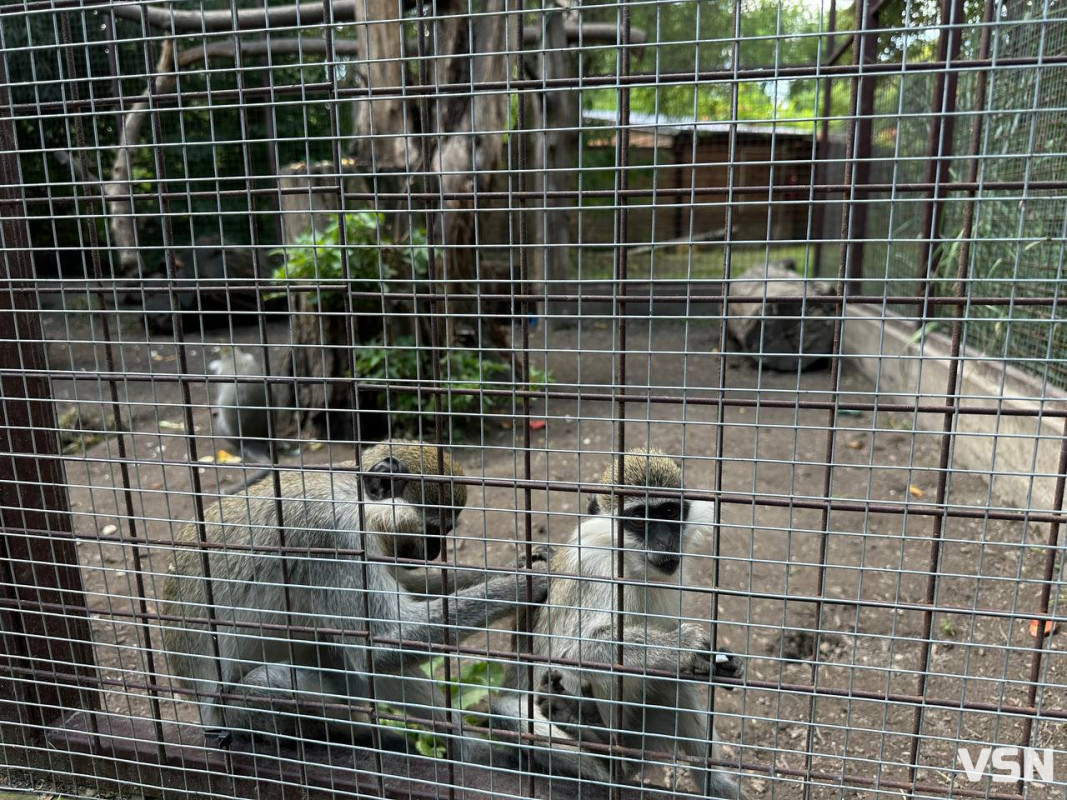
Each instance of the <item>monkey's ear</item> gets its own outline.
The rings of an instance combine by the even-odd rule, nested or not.
[[[364,477],[364,489],[366,497],[372,501],[379,501],[397,496],[402,493],[405,480],[401,477],[405,472],[403,465],[397,458],[390,456],[381,460],[369,469],[369,474]]]

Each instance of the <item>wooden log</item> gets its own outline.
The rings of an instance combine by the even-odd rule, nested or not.
[[[818,297],[833,294],[833,286],[827,282],[807,279],[795,272],[790,259],[751,268],[730,283],[726,316],[727,331],[740,350],[754,361],[769,369],[784,371],[803,370],[826,358],[832,351],[835,304],[818,302]],[[805,297],[806,301],[776,299],[786,297]]]

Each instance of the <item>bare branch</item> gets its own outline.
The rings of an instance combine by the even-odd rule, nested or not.
[[[178,33],[229,32],[236,30],[259,30],[320,24],[324,22],[326,4],[318,1],[268,8],[247,8],[238,11],[236,29],[230,10],[204,11],[177,10],[164,6],[118,5],[111,8],[116,17],[140,22],[143,8],[146,21],[151,26]],[[612,44],[619,40],[618,27],[612,23],[587,23],[580,25],[569,20],[565,25],[568,44]],[[354,22],[362,0],[333,0],[334,22]],[[532,45],[540,42],[540,29],[532,27],[524,29],[524,45]],[[639,29],[633,29],[630,38],[632,45],[644,44],[647,38],[645,32]]]
[[[167,93],[174,87],[177,75],[172,41],[166,40],[164,44],[156,69],[157,74],[151,87],[145,91],[130,109],[125,118],[112,168],[111,180],[102,185],[103,194],[108,200],[108,208],[112,238],[118,250],[120,271],[124,274],[140,274],[143,267],[137,245],[136,222],[133,212],[133,189],[129,182],[131,143],[138,141],[142,124],[150,104],[151,93]]]
[[[235,31],[233,15],[230,10],[202,11],[178,10],[163,6],[132,4],[111,7],[116,17],[139,22],[143,13],[148,25],[177,33],[230,32]],[[245,8],[237,11],[236,30],[255,30],[273,27],[288,27],[318,24],[324,22],[326,4],[318,1],[269,8]],[[338,22],[351,22],[355,20],[356,0],[335,0],[332,5],[334,12],[334,20]]]
[[[240,41],[240,50],[243,55],[295,55],[299,54],[320,55],[327,55],[327,43],[320,38],[309,38]],[[235,59],[235,49],[232,41],[224,41],[196,47],[181,51],[178,58],[178,70],[203,62],[205,58],[210,59]],[[334,40],[334,49],[337,55],[357,56],[359,52],[358,43],[350,40]]]
[[[125,274],[139,274],[142,266],[136,236],[136,223],[133,213],[133,190],[130,181],[131,156],[139,138],[144,119],[149,108],[150,92],[167,93],[174,88],[179,70],[209,59],[234,59],[236,52],[233,41],[216,42],[182,51],[174,56],[172,42],[167,40],[157,66],[153,88],[144,92],[130,108],[125,118],[112,167],[110,179],[102,184],[102,191],[107,200],[112,238],[118,250],[120,270]],[[288,55],[302,53],[321,55],[326,53],[326,42],[320,39],[302,38],[239,42],[241,53],[247,55]],[[338,54],[353,55],[358,53],[357,43],[349,41],[335,41],[335,49]],[[76,159],[71,159],[72,165],[84,181],[88,174]]]

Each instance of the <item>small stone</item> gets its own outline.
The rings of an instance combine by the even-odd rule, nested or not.
[[[109,524],[102,529],[101,533],[106,536],[114,535],[118,530],[117,526],[113,524]]]

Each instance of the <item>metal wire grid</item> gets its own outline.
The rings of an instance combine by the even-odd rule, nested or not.
[[[169,23],[151,26],[152,6],[31,2],[2,8],[5,296],[4,405],[9,445],[4,473],[4,655],[13,677],[4,702],[3,750],[16,780],[59,782],[60,788],[228,796],[317,788],[382,795],[568,793],[536,774],[516,783],[443,758],[396,766],[391,757],[303,743],[264,759],[206,750],[195,727],[198,699],[169,682],[157,603],[181,522],[200,519],[233,478],[210,414],[208,363],[217,345],[247,344],[269,368],[254,376],[278,395],[299,385],[284,373],[286,348],[324,363],[327,355],[295,338],[296,322],[263,299],[280,287],[291,310],[303,296],[339,291],[343,307],[316,317],[338,322],[347,368],[321,379],[323,398],[357,374],[353,405],[384,389],[383,409],[343,406],[318,445],[283,453],[300,436],[270,436],[272,455],[311,474],[353,457],[382,419],[448,445],[466,465],[471,502],[444,558],[468,570],[508,570],[534,541],[560,542],[574,527],[600,472],[627,447],[653,444],[682,459],[691,498],[717,501],[714,533],[687,566],[686,618],[706,623],[748,663],[743,691],[709,693],[728,770],[747,770],[750,790],[762,796],[1046,797],[1064,794],[1060,771],[1050,785],[966,783],[956,747],[992,744],[1048,746],[1062,762],[1064,662],[1056,636],[1030,638],[1028,624],[1062,619],[1059,541],[1065,470],[1058,297],[1064,241],[1045,244],[1045,291],[1029,292],[1020,266],[1042,235],[1020,211],[1000,237],[986,235],[982,220],[1021,205],[1055,220],[1066,188],[1055,176],[1016,170],[1040,148],[989,132],[1005,108],[1048,136],[1046,164],[1062,152],[1055,95],[1006,89],[1015,79],[1047,87],[1063,83],[1062,15],[1052,3],[1036,8],[891,5],[820,9],[814,31],[790,31],[783,6],[770,33],[746,30],[742,3],[693,6],[696,35],[664,36],[677,4],[581,6],[576,21],[611,25],[610,43],[573,42],[581,77],[556,77],[539,46],[556,11],[509,6],[505,77],[443,84],[433,48],[453,11],[421,9],[411,17],[418,77],[402,87],[359,84],[359,62],[342,57],[347,4],[336,1],[280,27],[247,17],[253,6],[219,4],[231,23],[178,41],[228,45],[238,24],[248,41],[305,32],[304,71],[239,49],[235,69],[187,65],[172,90],[159,92],[156,66]],[[447,97],[520,97],[505,126],[500,178],[489,188],[447,189],[415,165],[388,176],[363,166],[362,186],[340,168],[354,139],[384,149],[391,133],[355,136],[346,108],[403,91],[417,97],[421,162],[449,128],[436,114]],[[819,304],[833,308],[826,371],[777,373],[749,365],[721,323],[729,287],[746,267],[777,259],[786,249],[802,272],[837,277]],[[638,157],[639,137],[665,124],[667,90],[696,84],[726,101],[718,120],[741,120],[746,92],[790,79],[817,87],[807,109],[756,116],[768,154],[746,161],[742,126],[731,126],[719,154],[690,137],[687,152]],[[124,120],[147,87],[140,174],[122,192],[138,209],[141,254],[162,253],[164,277],[111,278],[120,251],[99,186],[53,158],[67,150],[102,179]],[[449,359],[410,379],[359,375],[359,355],[380,350],[390,359],[457,349],[454,329],[482,316],[504,319],[516,375],[463,383]],[[346,285],[363,253],[389,249],[386,241],[347,243],[344,216],[373,207],[428,235],[428,273],[400,275],[408,303],[400,312],[381,288]],[[290,197],[337,221],[341,280],[271,281],[271,252],[285,241]],[[615,123],[574,122],[576,185],[552,188],[549,103],[573,95],[580,109],[610,99]],[[446,681],[474,662],[530,664],[501,634],[449,641]],[[440,241],[437,216],[473,206],[473,278],[439,273],[459,247]],[[384,347],[361,339],[360,327],[391,316],[430,320],[428,338]],[[183,262],[220,248],[197,239],[207,222],[220,239],[237,236],[240,247],[220,250],[221,274],[182,273]],[[1013,281],[982,279],[983,247],[1012,247]],[[225,286],[221,330],[183,302]],[[651,245],[680,237],[685,279],[655,283],[671,254]],[[722,214],[723,243],[702,243],[697,221],[709,208]],[[808,156],[784,155],[785,126],[809,128]],[[941,48],[922,55],[881,46],[917,33],[934,42]],[[49,272],[38,243],[48,240],[80,266]],[[143,314],[155,294],[173,332],[149,334]],[[794,64],[783,55],[791,41],[818,41],[814,63]],[[805,234],[770,241],[777,220],[798,210]],[[488,361],[499,349],[478,327],[462,347]],[[815,326],[817,303],[806,287],[794,315]],[[682,237],[662,235],[659,221],[683,208]],[[734,227],[754,206],[766,208],[765,229]],[[653,90],[652,110],[635,123],[634,93]],[[770,60],[746,61],[748,46],[772,42]],[[57,454],[53,432],[75,434],[72,453]],[[808,170],[799,186],[780,179],[799,160]],[[240,248],[253,256],[254,271],[235,276]],[[552,381],[531,388],[531,366],[552,370]],[[563,214],[570,238],[544,244]],[[606,169],[588,138],[615,152]],[[610,272],[590,244],[609,244]],[[959,77],[968,102],[952,107]],[[609,215],[610,237],[590,230]]]

